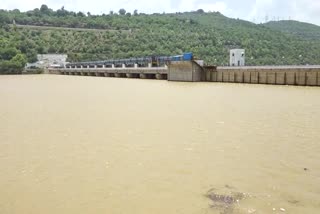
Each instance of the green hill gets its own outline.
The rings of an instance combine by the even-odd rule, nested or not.
[[[207,64],[227,65],[229,58],[229,48],[246,48],[246,60],[248,65],[284,65],[307,64],[320,64],[320,41],[316,39],[303,39],[297,35],[282,32],[265,25],[258,25],[245,21],[226,17],[219,13],[205,13],[201,11],[170,14],[154,14],[150,15],[134,13],[111,14],[98,16],[67,11],[62,9],[55,11],[43,6],[41,8],[26,12],[21,12],[17,10],[9,11],[0,10],[0,70],[8,69],[11,60],[17,55],[25,56],[29,62],[35,61],[37,53],[43,54],[48,53],[67,53],[70,61],[101,60],[115,58],[123,58],[156,55],[174,55],[192,51],[197,58],[204,59]],[[88,28],[92,30],[68,29],[70,28]],[[39,27],[22,26],[20,25],[35,25]],[[10,26],[13,22],[17,24]]]
[[[264,25],[269,28],[280,31],[286,33],[293,34],[291,35],[297,36],[303,39],[312,40],[319,40],[320,42],[320,26],[319,26],[312,24],[301,22],[289,20],[285,20],[283,21],[272,21],[265,24]]]

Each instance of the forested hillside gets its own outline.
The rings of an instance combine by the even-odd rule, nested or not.
[[[272,21],[265,24],[264,25],[269,28],[294,35],[307,40],[320,40],[320,26],[315,25],[307,23],[289,20],[285,20],[281,21]]]
[[[228,18],[219,13],[205,13],[201,10],[193,12],[170,14],[155,14],[149,15],[141,14],[136,11],[131,14],[122,9],[117,13],[111,12],[107,15],[98,16],[67,11],[63,8],[55,12],[43,4],[40,9],[24,12],[18,10],[8,11],[0,10],[0,70],[6,70],[10,67],[19,68],[26,60],[32,62],[36,60],[36,54],[55,53],[67,53],[70,61],[99,60],[114,58],[123,58],[156,55],[174,55],[192,51],[196,57],[204,59],[207,64],[228,65],[229,49],[234,48],[246,48],[246,60],[248,65],[269,65],[320,64],[320,39],[315,38],[303,39],[296,35],[282,32],[278,29],[263,25],[258,25],[245,21]],[[22,28],[17,25],[29,25],[79,28],[102,29],[106,30],[96,30],[85,31],[62,29]]]

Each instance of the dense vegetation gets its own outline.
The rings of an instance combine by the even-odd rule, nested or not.
[[[5,74],[18,73],[23,70],[24,67],[27,61],[26,56],[26,55],[22,53],[13,41],[17,39],[14,35],[11,35],[7,37],[9,38],[4,38],[0,35],[0,75],[1,73]]]
[[[278,28],[267,25],[258,25],[242,20],[228,18],[219,13],[205,13],[201,10],[193,12],[170,14],[154,14],[150,15],[140,14],[136,11],[132,14],[121,9],[118,14],[111,11],[108,15],[95,16],[95,15],[71,12],[62,8],[55,11],[42,4],[41,9],[25,12],[17,10],[10,11],[0,10],[0,45],[1,49],[0,56],[0,71],[6,71],[21,70],[26,61],[31,62],[36,61],[36,54],[55,53],[67,53],[70,61],[97,60],[155,55],[174,55],[191,51],[197,57],[205,60],[207,64],[228,65],[229,49],[234,48],[245,48],[247,65],[320,64],[320,39],[316,37],[308,39],[303,39],[297,34],[280,31],[283,27]],[[54,26],[100,29],[106,30],[84,31],[62,29],[32,28],[22,27],[18,25]],[[315,30],[319,30],[319,26],[308,26]]]
[[[282,21],[272,21],[265,24],[264,25],[272,29],[291,34],[307,40],[320,40],[320,27],[312,24],[289,20],[284,20]]]

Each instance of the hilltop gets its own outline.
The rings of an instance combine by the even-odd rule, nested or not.
[[[156,55],[174,55],[192,51],[197,58],[204,59],[207,64],[228,65],[229,49],[234,48],[246,48],[246,60],[248,65],[284,65],[307,64],[320,64],[320,40],[313,34],[306,39],[300,36],[310,24],[298,23],[306,28],[296,28],[296,33],[283,32],[282,27],[274,27],[280,23],[271,23],[264,25],[257,25],[253,23],[237,19],[231,19],[217,12],[205,13],[201,10],[191,12],[168,14],[141,14],[136,11],[132,14],[120,9],[119,14],[112,13],[99,16],[68,11],[63,8],[55,12],[43,4],[40,9],[24,12],[18,10],[8,11],[0,10],[0,49],[0,71],[4,64],[8,67],[12,58],[19,54],[20,66],[25,60],[32,62],[36,60],[36,54],[55,53],[67,53],[70,61],[98,60]],[[280,24],[285,25],[286,22]]]

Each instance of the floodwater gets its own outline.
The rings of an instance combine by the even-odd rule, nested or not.
[[[260,213],[320,213],[320,88],[304,87],[211,83],[184,83],[150,80],[52,75],[32,75],[28,76],[0,76],[0,214],[103,214],[169,214]]]

